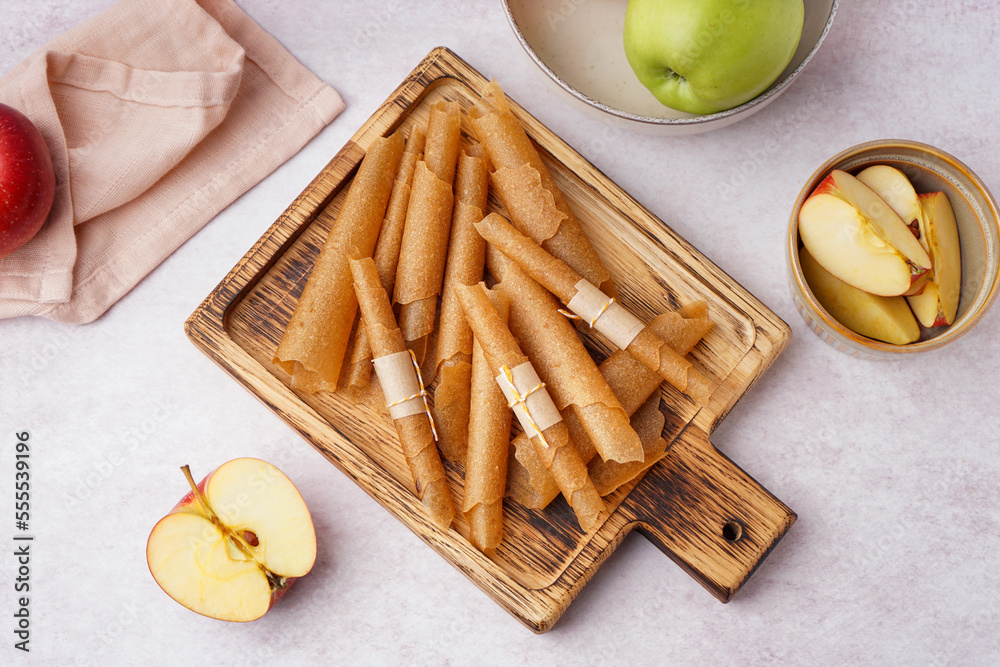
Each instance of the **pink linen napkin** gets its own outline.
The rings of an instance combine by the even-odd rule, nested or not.
[[[31,314],[79,324],[96,319],[214,216],[293,155],[344,108],[338,92],[315,77],[230,0],[122,0],[99,15],[53,40],[0,80],[0,101],[21,111],[39,128],[52,154],[57,182],[55,204],[47,221],[35,238],[0,262],[0,318]]]

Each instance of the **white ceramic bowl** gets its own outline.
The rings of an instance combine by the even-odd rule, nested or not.
[[[573,104],[629,130],[668,135],[692,134],[723,127],[749,116],[766,106],[785,90],[800,73],[819,48],[833,21],[839,0],[804,0],[805,16],[802,38],[790,64],[773,84],[759,96],[737,107],[721,112],[700,116],[683,113],[664,106],[638,81],[627,62],[622,38],[626,0],[503,0],[502,4],[514,33],[526,52],[548,79]]]
[[[791,289],[798,311],[813,331],[832,346],[855,357],[871,359],[895,359],[939,348],[960,338],[984,317],[1000,290],[1000,213],[996,202],[985,185],[966,165],[942,150],[922,143],[902,140],[884,140],[868,142],[849,148],[830,158],[812,174],[803,187],[792,209],[786,248],[786,257]],[[841,324],[826,311],[812,293],[804,277],[799,260],[798,214],[803,202],[833,168],[855,173],[873,164],[887,164],[903,171],[918,192],[944,191],[951,202],[959,230],[962,261],[962,280],[960,301],[955,321],[950,326],[923,329],[920,341],[905,345],[893,345],[861,336]]]

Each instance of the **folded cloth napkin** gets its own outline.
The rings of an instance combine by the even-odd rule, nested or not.
[[[123,0],[52,41],[0,79],[0,101],[21,111],[39,128],[52,154],[58,184],[53,209],[41,231],[23,247],[0,261],[0,318],[32,314],[77,324],[95,320],[216,214],[287,160],[344,108],[338,93],[315,77],[230,0]]]

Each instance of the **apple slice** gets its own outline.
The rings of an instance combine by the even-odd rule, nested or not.
[[[909,290],[931,267],[930,257],[900,217],[870,188],[853,176],[840,170],[834,170],[817,187],[801,207],[798,219],[800,237],[815,259],[828,271],[843,281],[859,289],[882,296],[898,296]]]
[[[921,237],[928,246],[934,266],[930,282],[921,294],[908,297],[910,305],[921,324],[927,327],[952,325],[956,316],[960,297],[962,268],[959,236],[953,209],[946,194],[941,191],[919,195],[919,201],[922,209],[921,224]]]
[[[928,247],[921,238],[919,224],[921,216],[921,207],[915,190],[909,180],[902,171],[888,165],[874,165],[857,174],[857,179],[869,187],[890,206],[909,228],[916,238],[921,241],[922,246],[926,252]]]
[[[803,247],[799,253],[800,264],[807,283],[819,302],[828,313],[846,327],[863,336],[898,345],[909,344],[920,337],[920,329],[905,299],[901,296],[884,297],[860,290],[840,280],[829,272]]]
[[[959,238],[953,210],[946,194],[939,192],[918,195],[902,171],[886,165],[875,165],[859,173],[857,178],[868,185],[893,208],[908,225],[931,258],[933,269],[905,293],[918,320],[925,327],[950,325],[954,321],[959,301],[961,281],[961,263]]]
[[[181,467],[192,489],[171,512],[154,526],[147,543],[147,562],[153,578],[169,596],[192,611],[217,619],[231,621],[251,621],[263,616],[296,578],[308,574],[316,558],[315,532],[309,511],[293,483],[273,465],[254,458],[241,458],[225,463],[196,485],[187,466]]]
[[[833,189],[861,212],[884,240],[895,248],[917,267],[924,269],[931,269],[931,260],[926,251],[917,240],[905,221],[873,190],[855,177],[841,170],[834,170],[830,176]]]
[[[888,165],[872,165],[858,174],[857,179],[868,186],[889,205],[904,222],[927,253],[930,252],[922,231],[922,218],[921,207],[917,193],[909,180],[903,172]],[[904,296],[921,294],[932,276],[933,270],[923,274],[913,282],[908,290],[904,292]]]
[[[910,296],[922,294],[925,288],[930,282],[933,270],[921,274],[911,285],[910,288],[903,293],[903,296]]]
[[[908,290],[915,281],[910,264],[893,248],[882,241],[858,210],[846,201],[828,193],[814,193],[802,205],[799,215],[799,230],[801,240],[818,262],[841,280],[859,289],[885,296],[901,295]]]

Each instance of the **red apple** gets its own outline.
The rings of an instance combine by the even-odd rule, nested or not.
[[[255,458],[240,458],[225,463],[196,485],[187,466],[181,467],[192,490],[153,528],[147,543],[147,562],[154,579],[169,596],[191,610],[216,619],[231,621],[251,621],[263,616],[286,591],[293,581],[311,571],[316,555],[315,531],[308,509],[293,483],[273,465]]]
[[[0,104],[0,258],[7,256],[30,240],[38,231],[46,220],[53,204],[55,192],[55,176],[50,154],[42,136],[29,119],[16,109]]]

